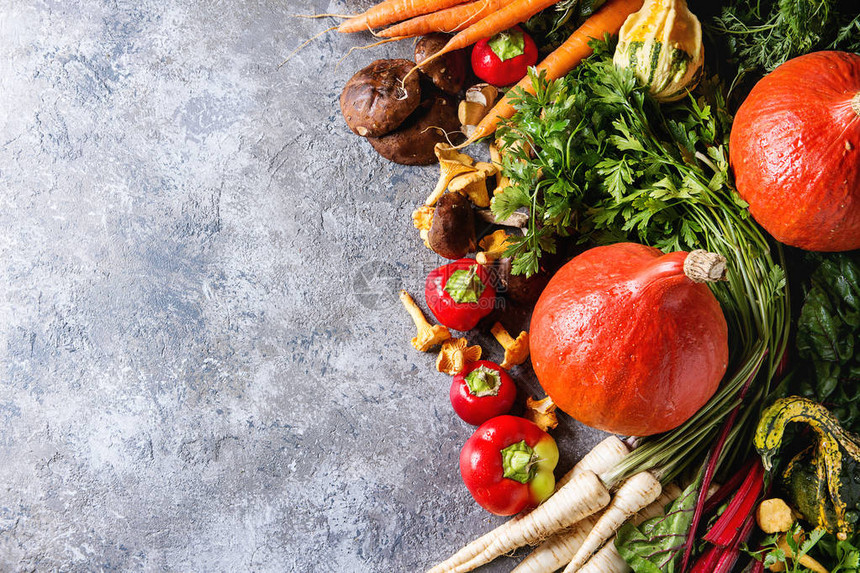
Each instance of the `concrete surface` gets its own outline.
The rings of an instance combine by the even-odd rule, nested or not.
[[[477,507],[459,480],[458,450],[472,431],[449,408],[448,377],[434,372],[434,355],[416,353],[408,343],[414,329],[395,296],[401,286],[420,294],[424,275],[440,261],[420,244],[409,217],[435,180],[434,168],[406,168],[387,163],[345,127],[336,102],[341,88],[354,71],[379,57],[411,55],[409,43],[360,52],[337,64],[351,46],[367,43],[371,38],[324,35],[278,69],[287,54],[332,21],[297,19],[293,14],[349,11],[362,7],[335,2],[128,0],[55,1],[0,0],[0,512],[0,571],[420,571],[501,521]],[[557,432],[566,470],[596,435],[565,420]],[[502,356],[486,335],[472,334],[492,359]],[[516,371],[523,390],[539,392],[529,370]],[[508,571],[521,554],[494,562],[486,571]],[[524,310],[505,318],[513,328],[526,324]]]

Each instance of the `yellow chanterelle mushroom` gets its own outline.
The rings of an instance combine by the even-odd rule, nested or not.
[[[439,354],[436,363],[437,370],[453,376],[461,372],[467,363],[480,360],[483,351],[479,345],[469,346],[467,339],[461,338],[448,340],[443,343]]]
[[[500,365],[505,369],[509,369],[516,365],[522,364],[528,358],[529,352],[529,344],[528,333],[524,331],[514,340],[501,324],[497,322],[492,328],[491,332],[498,342],[504,347],[505,351],[504,361]]]
[[[417,329],[417,336],[411,340],[412,345],[419,351],[427,351],[447,340],[451,337],[449,330],[445,326],[439,325],[431,325],[426,319],[422,311],[415,303],[413,299],[405,290],[401,290],[399,295],[400,299],[407,311],[410,315]]]

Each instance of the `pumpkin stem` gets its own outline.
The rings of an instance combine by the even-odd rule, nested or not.
[[[721,281],[726,280],[726,268],[727,262],[726,258],[721,255],[698,249],[689,253],[684,262],[684,274],[694,282],[699,283]]]

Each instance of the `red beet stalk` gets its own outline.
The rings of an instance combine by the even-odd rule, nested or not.
[[[762,465],[758,462],[753,465],[752,470],[747,475],[738,491],[721,516],[704,538],[708,542],[721,547],[729,547],[735,542],[745,525],[748,518],[752,513],[764,485],[764,471]]]
[[[740,545],[748,539],[752,531],[753,526],[755,522],[752,514],[748,514],[740,529],[736,538],[730,546],[724,547],[713,545],[700,557],[692,568],[691,573],[730,573],[738,559],[740,555]]]
[[[683,573],[688,570],[698,527],[702,517],[708,489],[713,479],[718,461],[724,445],[736,420],[745,397],[753,380],[757,375],[767,353],[764,353],[745,382],[739,394],[739,403],[731,412],[722,427],[718,438],[709,455],[690,529],[688,533],[684,554],[680,570]]]
[[[743,481],[752,469],[753,465],[757,460],[753,458],[748,461],[723,484],[719,487],[717,491],[706,500],[703,510],[703,514],[707,514],[719,507],[722,502],[738,489]]]
[[[696,562],[690,572],[691,573],[713,573],[716,569],[718,563],[720,559],[721,549],[715,546],[711,546],[700,557]]]

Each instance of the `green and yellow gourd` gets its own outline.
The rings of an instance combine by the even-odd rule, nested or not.
[[[833,415],[821,405],[807,399],[794,396],[778,400],[763,412],[754,439],[755,446],[762,458],[764,467],[770,471],[774,457],[782,445],[786,425],[793,423],[806,423],[813,431],[817,442],[803,450],[791,459],[780,477],[796,507],[807,521],[844,539],[855,531],[860,509],[860,438],[844,430]]]
[[[628,17],[619,33],[619,40],[614,56],[614,63],[618,68],[632,69],[641,83],[648,86],[650,91],[658,101],[668,102],[680,99],[696,86],[702,74],[704,59],[701,25],[697,18],[688,8],[685,0],[646,0],[642,8]]]

